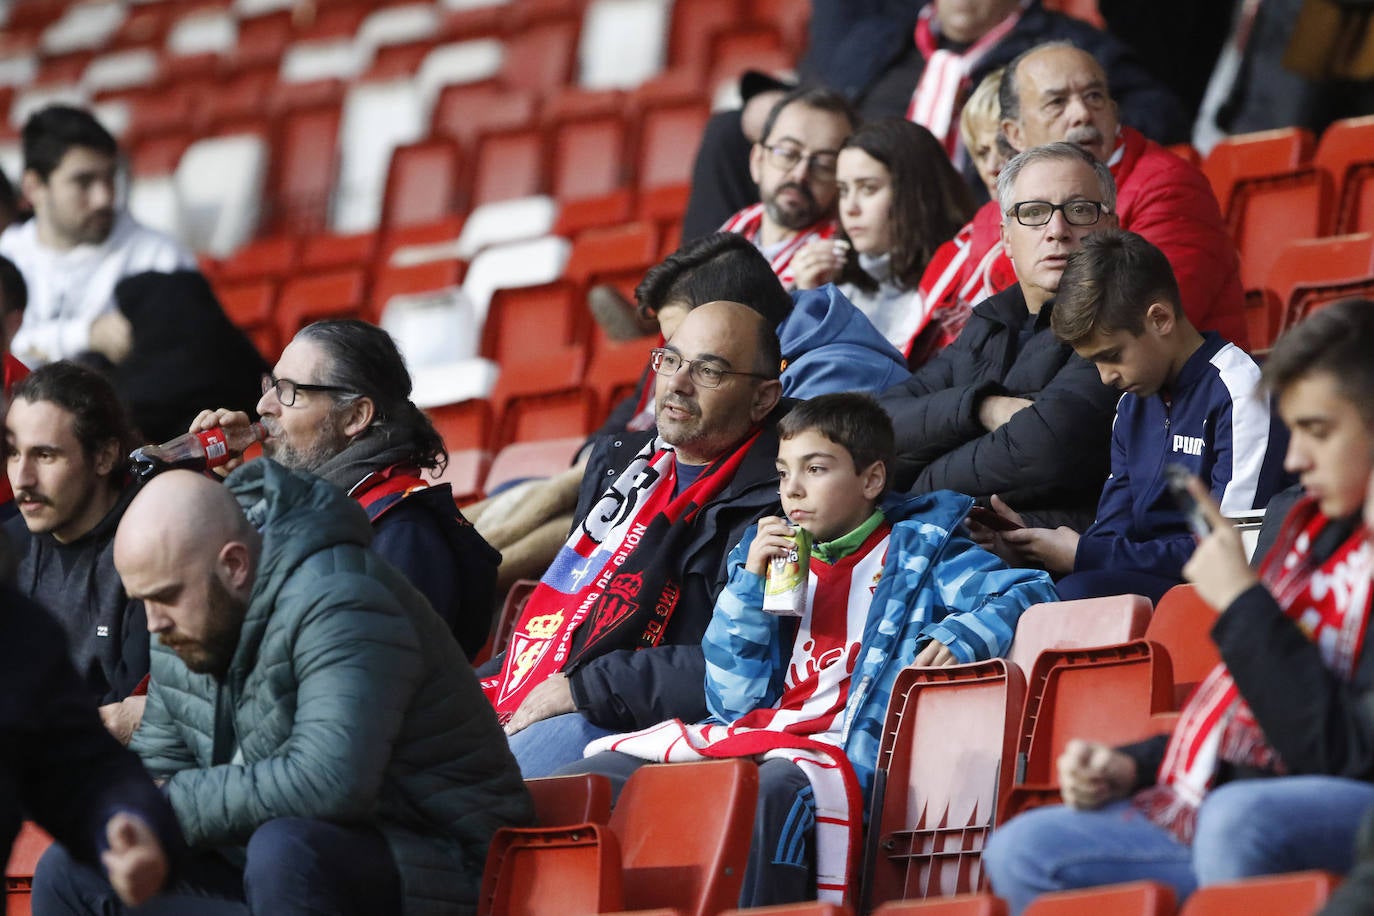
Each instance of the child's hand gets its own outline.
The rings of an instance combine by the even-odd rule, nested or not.
[[[776,557],[785,557],[794,545],[791,535],[792,527],[784,518],[772,517],[764,517],[758,521],[756,536],[750,546],[746,560],[745,569],[761,577],[765,575],[769,562]]]
[[[945,644],[933,639],[919,652],[912,664],[921,667],[939,667],[959,664],[959,660]]]

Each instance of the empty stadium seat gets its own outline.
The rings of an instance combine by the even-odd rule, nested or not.
[[[465,401],[434,406],[424,409],[449,450],[482,449],[487,447],[492,437],[494,418],[490,404],[484,399],[474,399]]]
[[[478,140],[474,154],[471,194],[470,199],[473,206],[505,200],[543,194],[547,188],[546,148],[543,132],[537,128],[527,127],[487,132]]]
[[[317,232],[324,228],[336,175],[338,159],[337,142],[341,114],[338,106],[324,105],[293,110],[283,114],[276,121],[277,137],[269,182],[270,228],[305,234]]]
[[[460,289],[451,287],[435,291],[394,296],[383,306],[379,324],[395,339],[411,370],[439,365],[476,356],[481,323],[470,300]]]
[[[360,269],[348,269],[326,273],[293,277],[283,284],[277,304],[277,326],[281,341],[288,342],[300,328],[316,320],[327,318],[357,318],[362,316],[366,279],[366,272]]]
[[[480,354],[504,366],[538,358],[576,340],[580,314],[585,308],[578,297],[576,288],[564,281],[537,286],[496,290],[492,298],[481,339]]]
[[[1314,166],[1329,175],[1337,196],[1330,231],[1335,234],[1374,231],[1374,115],[1332,122],[1322,134],[1313,159]]]
[[[684,67],[703,74],[709,59],[712,35],[741,21],[744,11],[740,0],[675,0],[672,10],[668,55],[669,63],[676,67]]]
[[[455,254],[460,258],[471,259],[487,247],[499,244],[536,239],[553,232],[557,216],[557,204],[545,194],[491,202],[480,205],[471,211],[458,238]]]
[[[546,91],[570,84],[573,76],[575,60],[574,56],[580,31],[578,18],[570,16],[549,16],[512,25],[505,38],[506,54],[500,74],[501,83],[516,89]],[[623,53],[628,49],[622,48],[615,53]]]
[[[630,776],[613,811],[609,826],[620,841],[624,882],[625,909],[675,908],[690,916],[710,916],[737,904],[753,825],[758,789],[758,770],[752,760],[727,760],[642,767]]]
[[[360,75],[369,63],[369,58],[365,49],[359,48],[349,36],[306,41],[296,41],[286,48],[282,55],[279,70],[279,80],[283,83],[305,83],[329,79],[348,81]]]
[[[492,836],[478,906],[479,916],[555,916],[572,912],[595,913],[619,910],[623,905],[619,844],[613,830],[598,824],[590,823],[568,827],[520,829],[502,828]]]
[[[1308,871],[1275,876],[1252,878],[1232,883],[1213,885],[1199,889],[1189,897],[1180,911],[1180,916],[1232,916],[1243,913],[1247,916],[1307,916],[1318,912],[1339,883],[1337,875],[1320,871]]]
[[[259,238],[244,245],[220,262],[215,279],[221,281],[232,281],[280,279],[291,273],[297,266],[300,250],[300,240],[294,236],[272,236]]]
[[[256,133],[198,139],[188,147],[177,166],[174,178],[180,214],[179,224],[181,240],[194,250],[221,257],[228,255],[252,238],[259,224],[260,206],[268,168],[267,141]]]
[[[392,153],[387,173],[380,220],[381,229],[429,224],[465,208],[464,169],[460,148],[454,141],[443,138],[432,138],[415,143],[398,145]]]
[[[1194,585],[1185,584],[1173,587],[1161,599],[1144,634],[1145,638],[1163,646],[1169,653],[1175,689],[1175,703],[1179,706],[1196,685],[1222,660],[1209,632],[1217,619],[1217,612],[1199,596]]]
[[[981,662],[937,668],[906,668],[897,677],[887,711],[877,762],[870,825],[869,857],[865,870],[865,907],[892,900],[933,897],[976,891],[982,886],[981,850],[997,816],[999,790],[1011,784],[1019,716],[1026,684],[1020,669],[1001,658]]]
[[[150,85],[158,77],[159,61],[156,53],[146,48],[119,51],[94,58],[83,71],[80,82],[86,91],[93,94],[105,90],[125,89]]]
[[[493,79],[499,72],[505,59],[505,50],[501,41],[490,38],[438,45],[426,56],[415,78],[422,99],[430,108],[445,87]]]
[[[476,256],[469,266],[463,288],[473,304],[475,314],[478,318],[477,332],[480,333],[480,322],[484,320],[492,295],[496,289],[523,286],[533,286],[553,281],[562,275],[570,253],[570,243],[566,240],[552,235],[541,238],[487,247]]]
[[[1330,178],[1323,172],[1310,167],[1302,167],[1287,172],[1254,177],[1236,184],[1232,191],[1229,218],[1230,229],[1240,253],[1242,284],[1252,289],[1262,283],[1275,256],[1290,240],[1316,237],[1324,231],[1328,223],[1334,195]]]
[[[610,227],[590,229],[579,234],[574,240],[565,271],[567,277],[582,284],[615,278],[616,274],[630,274],[632,287],[640,279],[640,275],[657,261],[658,253],[658,233],[655,224],[647,222],[636,222]]]
[[[669,4],[663,0],[591,0],[585,12],[578,50],[578,84],[586,88],[629,88],[639,85],[663,69],[666,58],[666,38],[668,31]]]
[[[560,390],[510,396],[506,401],[498,428],[497,447],[503,447],[511,443],[575,437],[584,439],[594,429],[598,415],[598,405],[594,394],[580,386]]]
[[[725,910],[720,916],[853,916],[853,910],[846,905],[815,901],[803,903],[786,904],[738,909]],[[676,910],[669,910],[670,914]]]
[[[1374,234],[1362,233],[1321,239],[1291,241],[1274,257],[1264,285],[1274,296],[1274,307],[1280,310],[1279,332],[1295,325],[1320,304],[1353,295],[1367,295],[1374,290]]]
[[[15,839],[5,871],[6,899],[10,916],[28,916],[33,873],[38,861],[53,839],[33,822],[25,821]]]
[[[277,281],[270,279],[254,279],[239,283],[217,282],[215,288],[216,295],[224,312],[234,325],[245,333],[268,362],[274,362],[282,346],[274,316],[278,286]]]
[[[501,486],[520,479],[552,477],[568,469],[585,441],[585,437],[574,436],[560,439],[547,439],[531,442],[514,442],[504,447],[496,454],[484,483],[483,491],[489,493]]]
[[[414,264],[383,264],[376,270],[367,312],[370,320],[377,321],[390,301],[398,296],[437,292],[459,286],[462,281],[466,265],[462,262],[452,259],[441,259]]]
[[[539,826],[570,825],[589,822],[604,824],[609,821],[611,809],[611,786],[608,778],[600,774],[579,774],[526,780],[526,787],[534,802],[536,821]]]
[[[1007,656],[1029,675],[1040,652],[1049,649],[1084,648],[1124,643],[1144,636],[1151,617],[1151,602],[1140,595],[1120,595],[1100,598],[1044,603],[1029,607],[1018,620],[1013,641]]]
[[[1151,717],[1173,710],[1174,686],[1168,655],[1157,644],[1138,640],[1117,646],[1083,649],[1047,650],[1041,653],[1029,676],[1016,753],[1016,783],[1004,800],[1002,820],[1028,808],[1060,801],[1056,762],[1070,739],[1083,738],[1118,746],[1168,730],[1164,723]]]
[[[598,325],[593,324],[587,366],[584,383],[594,391],[608,412],[623,399],[633,393],[648,367],[650,350],[659,344],[659,336],[650,336],[624,341],[614,341],[608,338]]]
[[[1171,887],[1157,882],[1141,881],[1086,889],[1044,894],[1033,901],[1023,912],[1023,916],[1096,916],[1109,913],[1115,916],[1172,916],[1175,912],[1175,894]]]
[[[427,3],[409,3],[386,7],[370,12],[360,24],[355,35],[355,41],[372,52],[383,46],[402,44],[432,38],[439,29],[441,18],[436,4]]]
[[[1314,146],[1311,132],[1299,127],[1274,130],[1229,136],[1221,140],[1208,154],[1202,165],[1220,205],[1223,215],[1229,214],[1233,190],[1239,184],[1248,180],[1288,172],[1308,164]]]
[[[987,894],[965,894],[941,898],[917,900],[888,901],[872,911],[875,916],[970,916],[1006,916],[1008,911],[1005,901],[995,896]]]
[[[300,252],[299,266],[302,271],[309,272],[354,267],[365,267],[374,257],[378,242],[377,234],[371,232],[357,232],[342,234],[325,234],[313,236],[304,240]]]
[[[653,219],[679,219],[684,211],[689,191],[693,159],[709,114],[709,108],[704,99],[649,107],[640,120],[638,167],[639,206],[641,215]]]
[[[340,169],[331,224],[335,232],[371,231],[377,228],[381,220],[388,168],[394,148],[420,140],[427,128],[427,111],[414,84],[409,80],[396,80],[388,82],[359,84],[350,90],[344,105],[339,143]]]
[[[470,148],[481,134],[490,131],[525,127],[534,124],[538,108],[538,96],[534,91],[510,89],[492,81],[444,86],[434,106],[431,117],[431,130],[434,136],[450,137]]]

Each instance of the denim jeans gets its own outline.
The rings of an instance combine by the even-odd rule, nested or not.
[[[1095,811],[1079,811],[1057,806],[1030,811],[995,829],[982,858],[995,892],[1007,900],[1013,913],[1019,913],[1041,893],[1140,880],[1155,880],[1172,886],[1180,903],[1198,886],[1303,869],[1325,869],[1343,874],[1353,864],[1355,837],[1362,818],[1374,803],[1374,785],[1337,777],[1292,776],[1231,782],[1209,793],[1200,809],[1193,844],[1187,847],[1122,799]]]
[[[591,741],[613,732],[592,724],[582,714],[574,712],[556,716],[536,722],[509,738],[509,746],[517,761],[523,777],[527,779],[549,776],[566,765],[582,759],[585,746]]]

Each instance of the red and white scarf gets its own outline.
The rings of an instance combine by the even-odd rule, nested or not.
[[[812,557],[807,608],[799,627],[784,682],[784,693],[773,706],[751,711],[729,725],[689,724],[673,719],[637,732],[598,739],[585,748],[587,757],[610,749],[650,761],[677,762],[744,756],[789,760],[803,770],[812,786],[817,811],[816,832],[817,885],[819,899],[840,903],[853,890],[859,852],[863,810],[857,777],[842,749],[845,711],[872,597],[882,571],[892,527],[884,522],[851,554],[830,565]]]
[[[680,549],[701,506],[717,495],[731,481],[743,458],[758,436],[757,430],[732,452],[717,460],[677,496],[675,452],[656,438],[646,444],[587,514],[563,546],[527,602],[512,633],[500,674],[483,679],[480,684],[504,724],[533,687],[578,661],[618,649],[639,649],[660,644],[681,595],[680,584],[672,579],[660,558]]]
[[[934,29],[937,0],[922,8],[918,16],[914,39],[917,48],[925,59],[925,65],[908,107],[906,119],[926,127],[945,147],[950,156],[954,159],[959,137],[957,118],[968,93],[971,73],[987,52],[1002,40],[1019,22],[1023,10],[1018,9],[961,52],[940,49],[938,36]]]
[[[795,288],[795,280],[791,265],[792,259],[799,250],[811,241],[832,238],[837,230],[837,223],[833,220],[821,220],[808,227],[786,242],[783,247],[771,256],[770,265],[784,287],[790,291]],[[758,203],[745,208],[728,219],[719,231],[733,232],[744,236],[758,247],[762,248],[761,233],[764,216],[764,204]]]
[[[1360,657],[1368,621],[1374,557],[1367,530],[1361,526],[1321,563],[1311,556],[1312,542],[1329,522],[1309,497],[1291,510],[1260,574],[1284,614],[1295,622],[1319,650],[1324,663],[1340,680],[1350,681]],[[1191,843],[1199,806],[1211,788],[1221,762],[1282,773],[1285,765],[1265,736],[1223,662],[1208,675],[1188,699],[1168,743],[1156,785],[1137,793],[1133,803],[1155,822],[1172,831],[1182,842]]]

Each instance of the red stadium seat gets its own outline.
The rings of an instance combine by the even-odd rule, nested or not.
[[[804,903],[782,904],[724,911],[720,916],[853,916],[853,910],[846,905],[814,901]],[[677,910],[666,910],[665,913],[677,913]],[[634,916],[640,916],[639,912]]]
[[[5,871],[6,899],[10,916],[27,916],[30,912],[30,897],[34,870],[40,858],[52,842],[52,838],[34,823],[25,821],[15,839]]]
[[[889,901],[873,910],[874,916],[948,916],[1005,916],[1008,912],[1006,902],[997,897],[987,894],[966,894],[922,900],[907,900]]]
[[[1363,233],[1320,239],[1291,241],[1274,259],[1264,285],[1273,295],[1282,317],[1278,329],[1285,330],[1293,326],[1319,305],[1352,295],[1367,295],[1374,290],[1374,234]]]
[[[453,138],[470,148],[480,135],[486,132],[529,127],[535,125],[538,108],[538,95],[534,91],[511,89],[493,81],[446,86],[441,92],[432,115],[431,128],[433,135]]]
[[[292,38],[291,11],[281,10],[238,20],[238,39],[229,60],[238,68],[269,66],[276,68]]]
[[[564,269],[564,276],[579,283],[596,282],[598,278],[628,273],[634,275],[641,274],[656,262],[658,255],[658,232],[654,223],[638,222],[600,229],[591,229],[580,234],[574,239],[571,253]],[[634,283],[640,278],[635,275]]]
[[[1299,128],[1285,128],[1226,137],[1213,148],[1204,161],[1202,167],[1212,186],[1224,215],[1229,215],[1233,190],[1238,184],[1253,179],[1285,173],[1307,165],[1313,151],[1313,139],[1310,131]]]
[[[1029,607],[1018,620],[1013,641],[1007,657],[1029,675],[1040,652],[1051,649],[1086,648],[1124,643],[1144,636],[1151,617],[1151,602],[1140,595],[1120,595],[1099,598],[1045,603]]]
[[[502,366],[513,365],[538,356],[544,351],[556,351],[575,341],[579,331],[579,316],[584,307],[575,287],[563,280],[537,286],[499,289],[493,294],[483,328],[480,354]]]
[[[439,291],[461,285],[466,266],[464,262],[452,259],[425,262],[408,266],[385,264],[377,268],[366,312],[368,319],[375,322],[379,319],[388,302],[395,296]]]
[[[558,233],[572,234],[584,228],[613,225],[629,218],[632,206],[631,177],[628,173],[624,152],[627,130],[619,113],[564,120],[554,128],[551,169],[551,189],[561,208]]]
[[[611,341],[598,326],[594,326],[584,384],[592,388],[608,412],[628,395],[633,393],[647,368],[651,349],[659,345],[660,336],[649,336],[626,341]]]
[[[510,33],[505,36],[505,56],[500,78],[505,85],[518,89],[546,91],[568,85],[573,79],[581,18],[568,16],[554,16],[530,22],[514,22]]]
[[[449,451],[448,461],[442,473],[436,478],[436,482],[450,484],[456,505],[463,506],[475,501],[482,496],[482,486],[491,464],[491,454],[484,449],[473,448]]]
[[[381,216],[382,231],[397,227],[431,224],[465,208],[465,175],[460,147],[453,140],[432,138],[416,143],[397,147],[393,152],[388,172]]]
[[[1321,909],[1339,882],[1337,875],[1321,871],[1308,871],[1275,876],[1252,878],[1237,882],[1200,888],[1190,896],[1178,916],[1233,916],[1238,913],[1247,916],[1309,916]]]
[[[1095,916],[1108,913],[1118,916],[1172,916],[1175,912],[1175,894],[1171,887],[1157,882],[1142,881],[1115,885],[1041,895],[1024,910],[1023,916]]]
[[[980,854],[996,817],[999,792],[1012,782],[1017,725],[1026,683],[1020,669],[1001,658],[981,662],[937,668],[907,668],[898,674],[889,703],[879,751],[869,831],[876,831],[876,842],[871,836],[865,874],[866,903],[872,905],[899,899],[935,897],[977,891],[983,883]]]
[[[612,791],[609,779],[600,773],[526,779],[525,784],[533,799],[537,825],[543,827],[573,825],[587,822],[605,824],[610,820]]]
[[[502,828],[493,834],[478,904],[478,916],[559,916],[570,912],[597,913],[613,911],[623,906],[619,844],[613,830],[598,824],[590,823],[567,827],[518,829]]]
[[[528,196],[543,193],[547,187],[545,157],[545,138],[538,128],[523,128],[492,132],[483,135],[478,142],[473,170],[473,179],[470,202],[473,207],[495,201]]]
[[[731,27],[743,19],[743,4],[737,0],[678,0],[673,5],[669,34],[670,38],[668,60],[672,66],[682,66],[704,73],[709,63],[712,36],[719,30]]]
[[[277,306],[277,328],[283,344],[288,343],[298,330],[313,321],[328,318],[360,318],[363,314],[366,274],[363,269],[347,269],[326,273],[294,277],[283,284]]]
[[[220,262],[217,272],[217,279],[221,281],[241,281],[285,278],[295,270],[299,262],[300,244],[298,238],[291,236],[271,236],[257,239],[245,245]]]
[[[305,239],[302,246],[299,265],[302,271],[309,272],[347,268],[365,268],[372,262],[379,241],[375,232],[345,234],[322,234]]]
[[[447,450],[482,449],[488,447],[492,437],[494,418],[490,403],[484,399],[471,399],[465,401],[426,409],[426,413],[443,439]]]
[[[1278,174],[1256,177],[1237,183],[1232,191],[1228,223],[1240,253],[1242,283],[1248,289],[1256,288],[1263,282],[1270,266],[1281,249],[1293,239],[1318,237],[1326,229],[1334,195],[1330,178],[1323,172],[1307,166]]]
[[[493,460],[484,483],[483,491],[489,493],[510,482],[527,478],[545,478],[554,476],[568,469],[585,440],[584,436],[575,436],[561,439],[547,439],[530,442],[514,442],[502,448]]]
[[[1312,164],[1330,177],[1337,194],[1337,201],[1331,227],[1333,233],[1354,233],[1374,230],[1374,115],[1337,121],[1328,126],[1321,136]]]
[[[1195,586],[1184,584],[1170,589],[1160,600],[1145,632],[1145,638],[1163,646],[1169,653],[1175,689],[1175,703],[1179,706],[1197,684],[1210,673],[1220,661],[1220,655],[1209,634],[1218,617],[1217,612],[1198,595]]]
[[[275,313],[278,285],[275,280],[264,279],[235,283],[218,282],[215,287],[216,296],[223,310],[232,323],[246,334],[259,352],[270,363],[274,362],[281,349],[281,342],[275,319]]]
[[[702,100],[667,104],[647,108],[641,120],[637,171],[641,215],[653,219],[679,219],[685,210],[693,162],[709,113],[709,105]]]
[[[289,111],[277,119],[277,133],[268,190],[267,228],[302,233],[317,232],[324,228],[338,167],[338,140],[340,109],[336,104]]]
[[[502,414],[497,443],[502,446],[512,443],[587,436],[593,430],[597,416],[597,403],[593,393],[579,386],[560,390],[518,395],[509,399]]]

